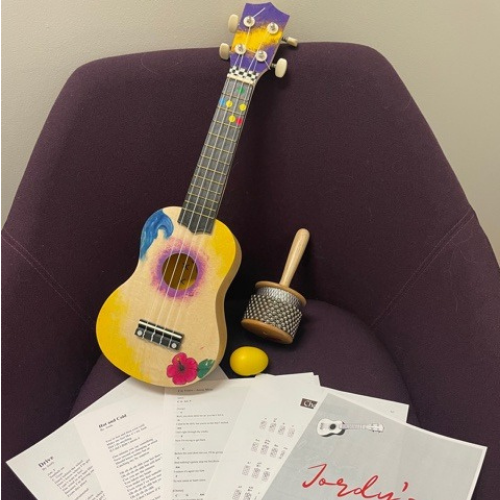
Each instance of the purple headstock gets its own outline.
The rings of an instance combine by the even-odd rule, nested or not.
[[[246,4],[238,25],[231,47],[230,59],[231,67],[230,72],[252,83],[257,81],[271,66],[278,47],[282,41],[284,28],[290,16],[275,8],[272,2],[258,4]]]

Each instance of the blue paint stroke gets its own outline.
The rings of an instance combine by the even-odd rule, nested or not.
[[[174,228],[172,221],[162,210],[158,210],[151,215],[147,220],[143,228],[140,245],[140,259],[144,258],[149,248],[158,235],[160,229],[164,229],[164,237],[166,238],[170,237],[173,232]]]

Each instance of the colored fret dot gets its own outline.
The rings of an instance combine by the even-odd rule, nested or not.
[[[241,111],[245,111],[247,107],[246,104],[241,104],[240,103],[239,108]]]
[[[236,123],[237,125],[241,125],[243,123],[243,119],[240,117],[236,119]]]
[[[231,108],[233,104],[233,102],[229,100],[229,101],[226,102],[226,106],[229,108]]]
[[[219,102],[220,105],[223,106],[226,104],[226,100],[225,98],[221,98]]]
[[[241,94],[245,93],[245,91],[244,87],[240,87],[238,90],[239,93]]]
[[[232,123],[236,121],[236,117],[234,115],[230,115],[232,116],[229,116],[228,121]]]

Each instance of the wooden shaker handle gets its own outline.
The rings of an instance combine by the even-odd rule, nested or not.
[[[285,266],[279,284],[284,286],[289,287],[306,247],[309,240],[310,234],[307,229],[302,228],[298,230],[296,234],[289,252]]]

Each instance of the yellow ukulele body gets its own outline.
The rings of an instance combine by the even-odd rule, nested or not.
[[[103,353],[113,364],[126,373],[145,382],[160,386],[169,387],[191,384],[206,376],[218,365],[224,353],[227,335],[224,314],[224,299],[226,292],[238,269],[241,261],[241,252],[238,242],[227,226],[216,219],[211,233],[195,233],[177,222],[181,211],[181,207],[168,207],[154,213],[146,222],[141,237],[140,258],[136,269],[130,278],[111,294],[102,307],[97,320],[97,338]]]
[[[216,219],[255,85],[270,68],[275,66],[277,76],[282,78],[286,69],[286,60],[280,58],[276,64],[271,64],[283,39],[283,31],[289,16],[268,3],[246,4],[241,17],[231,16],[230,23],[235,34],[231,48],[226,44],[221,45],[220,56],[230,60],[230,68],[182,208],[171,207],[156,211],[146,222],[141,237],[139,262],[132,276],[110,295],[102,307],[97,320],[97,338],[103,353],[119,369],[142,381],[164,387],[175,387],[194,383],[206,376],[220,363],[225,350],[227,336],[223,305],[225,294],[240,265],[241,255],[239,244],[229,229]],[[296,45],[296,39],[289,38],[287,43]]]

